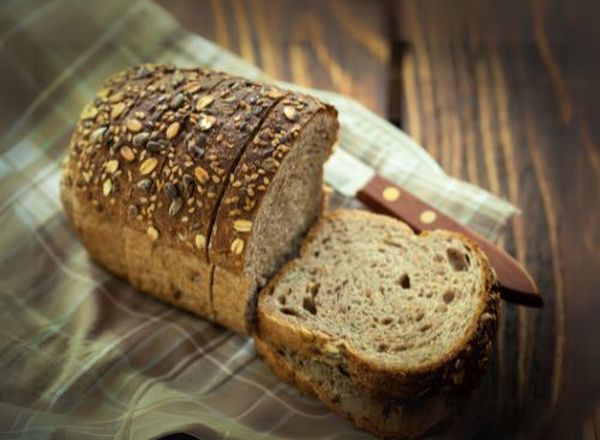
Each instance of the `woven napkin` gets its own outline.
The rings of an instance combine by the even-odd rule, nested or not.
[[[92,263],[65,220],[58,199],[59,164],[79,112],[109,74],[133,64],[150,61],[206,66],[257,79],[268,79],[260,70],[202,38],[185,32],[167,13],[148,0],[87,2],[68,0],[2,2],[0,9],[0,87],[2,99],[0,114],[0,438],[142,438],[151,438],[171,432],[189,432],[201,438],[369,438],[367,434],[356,432],[348,422],[326,410],[317,400],[300,396],[294,389],[282,383],[258,360],[251,341],[149,298]],[[340,146],[441,210],[490,239],[495,239],[515,207],[476,187],[448,177],[428,154],[405,134],[349,98],[330,92],[314,90],[308,91],[337,106],[342,127]]]

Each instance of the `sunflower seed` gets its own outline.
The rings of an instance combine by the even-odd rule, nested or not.
[[[144,179],[139,180],[136,185],[138,189],[142,190],[145,192],[150,192],[151,189],[153,185],[152,181],[148,178],[144,178]]]
[[[166,182],[164,186],[163,191],[166,197],[170,198],[168,199],[173,199],[177,198],[179,194],[176,186],[171,182]]]
[[[100,127],[93,131],[91,135],[90,136],[90,142],[95,143],[102,140],[106,132],[108,127],[104,126]]]
[[[204,155],[205,151],[204,149],[194,144],[188,144],[188,150],[189,152],[194,158],[199,159]]]
[[[117,103],[123,100],[124,96],[123,92],[119,92],[110,96],[108,100],[111,103]]]
[[[281,92],[279,90],[275,89],[271,89],[266,95],[270,98],[275,99],[280,97],[281,96]]]
[[[280,163],[275,159],[270,157],[271,158],[267,158],[263,163],[263,166],[265,170],[270,172],[274,171],[279,167]]]
[[[182,178],[184,193],[188,196],[190,195],[194,188],[194,181],[193,177],[188,174],[184,174]]]
[[[157,153],[161,151],[162,149],[166,147],[166,144],[160,141],[148,141],[146,145],[146,149],[152,153]]]
[[[193,83],[189,83],[184,87],[184,91],[185,91],[192,94],[197,92],[198,91],[202,88],[202,85],[200,83],[196,82],[191,82]]]
[[[176,95],[175,95],[171,101],[170,102],[170,108],[174,110],[178,109],[183,103],[184,99],[184,95],[180,93]]]
[[[181,198],[177,197],[177,198],[173,199],[170,205],[169,210],[169,216],[172,217],[176,216],[179,211],[181,210],[183,203]]]

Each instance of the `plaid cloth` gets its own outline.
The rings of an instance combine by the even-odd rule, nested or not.
[[[2,100],[0,116],[0,438],[150,438],[171,432],[184,431],[205,438],[363,438],[348,422],[326,410],[317,400],[303,397],[275,377],[258,359],[250,340],[232,334],[212,324],[159,303],[94,265],[66,222],[58,200],[59,163],[78,114],[106,76],[129,65],[146,61],[208,66],[253,78],[267,79],[261,71],[207,41],[186,32],[158,6],[146,0],[133,1],[15,0],[0,5],[0,85]],[[352,100],[331,92],[309,91],[338,106],[342,127],[340,146],[432,204],[493,240],[515,208],[482,190],[447,177],[435,162],[409,137]]]

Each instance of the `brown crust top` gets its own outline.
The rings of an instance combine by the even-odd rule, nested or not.
[[[175,153],[182,134],[174,130],[189,119],[193,103],[225,78],[224,74],[200,69],[177,69],[172,66],[141,65],[116,74],[107,80],[95,99],[84,109],[71,140],[67,170],[62,182],[67,186],[72,185],[75,195],[83,205],[90,205],[98,213],[146,232],[153,239],[160,237],[160,228],[155,224],[156,211],[169,208],[158,203],[158,195],[162,192],[165,182],[163,171]]]
[[[258,310],[258,323],[255,332],[259,335],[267,335],[272,342],[307,356],[329,358],[326,348],[335,345],[340,347],[336,357],[337,361],[349,371],[353,380],[373,394],[387,395],[395,397],[429,393],[433,391],[461,391],[471,389],[479,383],[482,373],[486,366],[492,343],[496,333],[498,306],[498,295],[494,290],[495,278],[485,256],[474,242],[461,235],[446,231],[434,231],[433,234],[447,234],[466,243],[480,259],[484,272],[484,285],[475,319],[470,324],[463,338],[444,357],[417,368],[400,368],[394,365],[381,364],[365,357],[344,342],[340,344],[337,337],[317,331],[309,331],[300,326],[290,325],[288,321],[269,313],[269,307],[262,307],[263,299],[268,295],[286,272],[294,268],[310,243],[318,234],[322,223],[330,219],[348,217],[362,217],[371,221],[403,223],[389,217],[359,210],[338,210],[326,214],[322,220],[313,227],[303,245],[298,259],[289,262],[270,282],[261,293]]]
[[[141,65],[119,73],[108,79],[94,100],[84,109],[70,143],[69,155],[62,183],[71,188],[80,202],[102,215],[147,234],[152,239],[167,245],[187,250],[206,258],[206,246],[218,204],[228,182],[230,174],[244,148],[275,103],[289,93],[276,88],[222,73],[200,69],[178,69],[172,66]]]
[[[328,112],[334,119],[337,114],[334,108],[306,95],[290,94],[281,100],[273,109],[256,135],[243,153],[235,170],[230,177],[230,183],[223,196],[222,202],[217,212],[213,230],[209,245],[209,259],[213,263],[235,272],[240,271],[244,266],[247,245],[252,233],[253,223],[262,201],[281,164],[293,146],[303,127],[319,112]]]
[[[169,209],[158,210],[155,220],[158,225],[168,225],[168,233],[165,238],[171,246],[177,247],[179,243],[193,244],[196,252],[200,252],[206,260],[206,247],[212,226],[212,219],[228,182],[228,177],[245,146],[254,131],[262,122],[271,106],[284,95],[284,91],[234,77],[222,82],[209,93],[199,98],[193,111],[188,118],[189,123],[181,129],[182,134],[181,145],[175,152],[175,157],[169,159],[163,170],[164,184],[162,193],[158,195],[158,203]]]

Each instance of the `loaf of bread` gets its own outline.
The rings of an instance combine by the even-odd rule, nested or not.
[[[241,333],[247,333],[258,290],[295,249],[300,239],[320,214],[322,206],[322,166],[336,138],[338,126],[335,109],[310,97],[218,72],[200,69],[178,69],[172,66],[141,65],[117,74],[107,80],[104,87],[84,110],[73,135],[63,170],[61,197],[67,215],[94,259],[141,290]]]
[[[331,409],[349,418],[358,427],[383,437],[415,437],[434,430],[449,419],[454,407],[452,395],[474,388],[483,373],[496,329],[498,296],[494,292],[494,276],[484,255],[474,243],[459,235],[441,231],[415,235],[410,228],[398,220],[361,211],[337,211],[323,215],[323,164],[329,155],[339,129],[334,108],[310,97],[219,72],[144,64],[114,75],[84,110],[73,134],[63,169],[61,198],[67,215],[92,257],[107,269],[128,280],[139,289],[242,334],[253,334],[259,352],[278,375],[325,402]]]
[[[301,356],[343,368],[356,385],[369,394],[400,398],[413,397],[436,392],[458,392],[471,389],[478,384],[485,366],[496,329],[498,296],[494,291],[494,277],[486,258],[473,243],[459,235],[444,231],[437,231],[415,235],[407,225],[395,219],[362,211],[334,211],[323,216],[307,236],[297,258],[287,264],[261,293],[259,301],[257,335],[277,349],[285,348]]]

